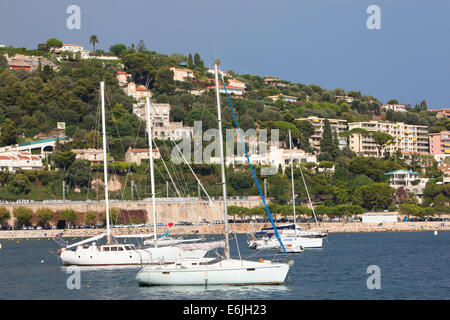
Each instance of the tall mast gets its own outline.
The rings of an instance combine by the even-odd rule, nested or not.
[[[219,91],[218,68],[217,62],[215,62],[215,77],[216,87],[217,107],[218,119],[219,141],[219,150],[221,162],[221,176],[223,189],[224,207],[225,236],[225,258],[230,259],[229,240],[228,231],[229,233],[228,226],[228,220],[227,197],[226,183],[225,172],[224,156],[223,145],[222,122],[221,117],[220,96]]]
[[[103,81],[100,83],[101,93],[102,118],[102,123],[103,145],[103,158],[104,156],[103,163],[104,167],[105,193],[105,210],[106,216],[107,236],[107,244],[111,243],[110,221],[109,220],[109,200],[108,185],[107,162],[107,157],[106,132],[105,109],[104,87],[104,83]]]
[[[156,210],[155,188],[154,179],[153,159],[152,148],[152,133],[151,126],[150,101],[149,97],[146,97],[147,128],[149,144],[149,150],[150,172],[151,183],[152,203],[153,220],[154,228],[154,247],[157,247],[157,233]]]
[[[289,132],[289,138],[290,156],[291,176],[291,184],[292,192],[293,204],[294,224],[294,233],[295,237],[297,236],[296,227],[296,216],[295,199],[294,180],[293,170],[293,166],[292,147],[292,143],[291,132],[289,129],[288,134]]]

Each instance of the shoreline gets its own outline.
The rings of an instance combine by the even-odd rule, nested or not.
[[[441,222],[431,221],[429,222],[401,222],[383,223],[381,227],[376,223],[346,222],[327,222],[319,224],[320,231],[330,233],[354,233],[377,232],[407,232],[430,231],[450,231],[450,223],[446,222],[442,228]],[[73,229],[59,230],[55,229],[47,230],[44,229],[40,230],[0,230],[0,239],[6,240],[10,239],[20,239],[53,238],[62,233],[63,238],[89,237],[97,235],[101,233],[106,233],[106,229]],[[223,234],[224,224],[219,225],[177,226],[169,227],[169,235],[192,235],[197,234],[208,235],[218,235]],[[234,232],[239,233],[249,233],[259,230],[264,227],[269,227],[270,223],[258,223],[254,224],[246,223],[230,223],[230,233]],[[149,227],[141,227],[137,228],[111,228],[111,235],[141,234],[153,234],[153,229]],[[313,230],[317,231],[317,227],[313,224],[301,223],[297,223],[306,231]],[[164,227],[158,229],[158,234],[163,234],[167,229]]]

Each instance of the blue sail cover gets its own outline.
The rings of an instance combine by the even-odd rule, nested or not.
[[[280,237],[276,227],[269,209],[266,203],[263,193],[256,176],[255,172],[251,163],[249,157],[245,144],[244,140],[243,140],[234,110],[231,103],[225,83],[222,76],[222,80],[225,91],[231,110],[234,120],[235,125],[239,134],[246,156],[249,165],[254,179],[256,183],[258,189],[264,205],[269,218],[275,232],[275,234],[286,256],[288,256],[286,250]]]
[[[168,228],[164,234],[161,234],[156,237],[159,238],[163,237],[168,236],[169,231]]]

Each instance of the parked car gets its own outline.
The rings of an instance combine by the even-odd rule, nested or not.
[[[192,226],[193,224],[194,223],[184,221],[180,221],[176,223],[175,226]],[[159,227],[159,224],[158,225]]]

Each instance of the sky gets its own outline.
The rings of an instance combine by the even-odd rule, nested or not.
[[[450,42],[448,36],[450,29],[450,1],[446,0],[231,0],[224,1],[208,0],[128,0],[39,0],[0,0],[0,44],[32,48],[54,36],[66,43],[81,44],[90,50],[89,37],[95,34],[99,40],[98,49],[108,50],[111,45],[119,43],[130,45],[143,39],[147,49],[167,54],[178,53],[188,54],[198,52],[207,65],[212,65],[216,57],[221,60],[222,69],[263,76],[269,76],[304,84],[316,84],[328,89],[340,88],[359,91],[365,95],[371,95],[385,103],[394,97],[401,103],[414,105],[425,99],[430,110],[450,106]],[[68,29],[66,23],[71,14],[65,12],[70,5],[78,5],[81,13],[80,29]],[[367,20],[373,22],[373,11],[367,12],[370,5],[378,5],[380,12],[380,29],[368,29]]]

